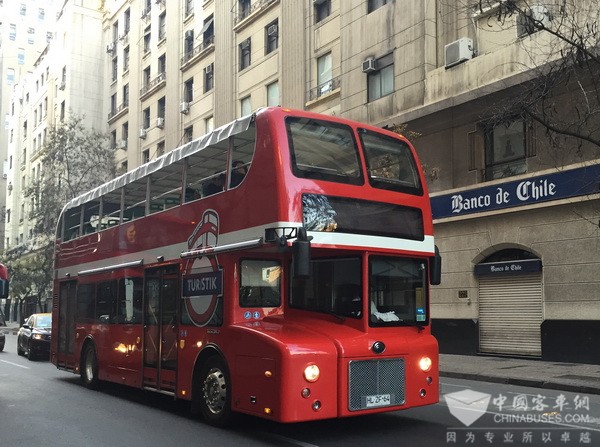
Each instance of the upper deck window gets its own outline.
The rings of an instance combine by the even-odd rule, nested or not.
[[[331,122],[306,118],[286,117],[286,125],[292,161],[292,171],[298,177],[332,181],[333,182],[355,184],[363,184],[363,178],[359,162],[357,145],[351,127]]]
[[[423,191],[415,161],[409,146],[403,141],[380,134],[362,129],[360,133],[361,142],[364,148],[368,170],[370,185],[376,188],[392,190],[417,195],[422,195]]]

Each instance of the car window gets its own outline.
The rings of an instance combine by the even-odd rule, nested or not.
[[[43,315],[45,316],[38,316],[35,325],[35,327],[40,328],[50,328],[51,326],[51,317],[49,316]]]

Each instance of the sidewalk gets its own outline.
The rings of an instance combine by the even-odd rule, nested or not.
[[[15,336],[17,332],[20,327],[19,323],[15,322],[10,322],[6,321],[6,326],[0,326],[0,332],[2,332],[6,334],[15,334]]]
[[[588,394],[600,394],[600,365],[540,361],[531,359],[477,355],[478,356],[440,354],[440,376],[509,384],[567,391]]]

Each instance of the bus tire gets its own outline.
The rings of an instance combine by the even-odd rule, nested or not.
[[[192,397],[192,411],[201,414],[204,420],[211,425],[221,427],[227,426],[231,421],[232,417],[231,412],[231,385],[227,367],[223,359],[219,356],[215,355],[208,358],[200,369],[197,379],[196,391]]]
[[[80,371],[82,384],[89,389],[96,390],[99,388],[100,382],[98,378],[98,362],[95,349],[92,343],[87,343],[84,349]]]

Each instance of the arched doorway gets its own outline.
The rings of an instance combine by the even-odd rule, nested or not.
[[[543,304],[542,269],[541,259],[527,250],[510,248],[494,253],[475,266],[475,274],[479,280],[479,352],[512,355],[541,356],[541,324],[543,320]]]

